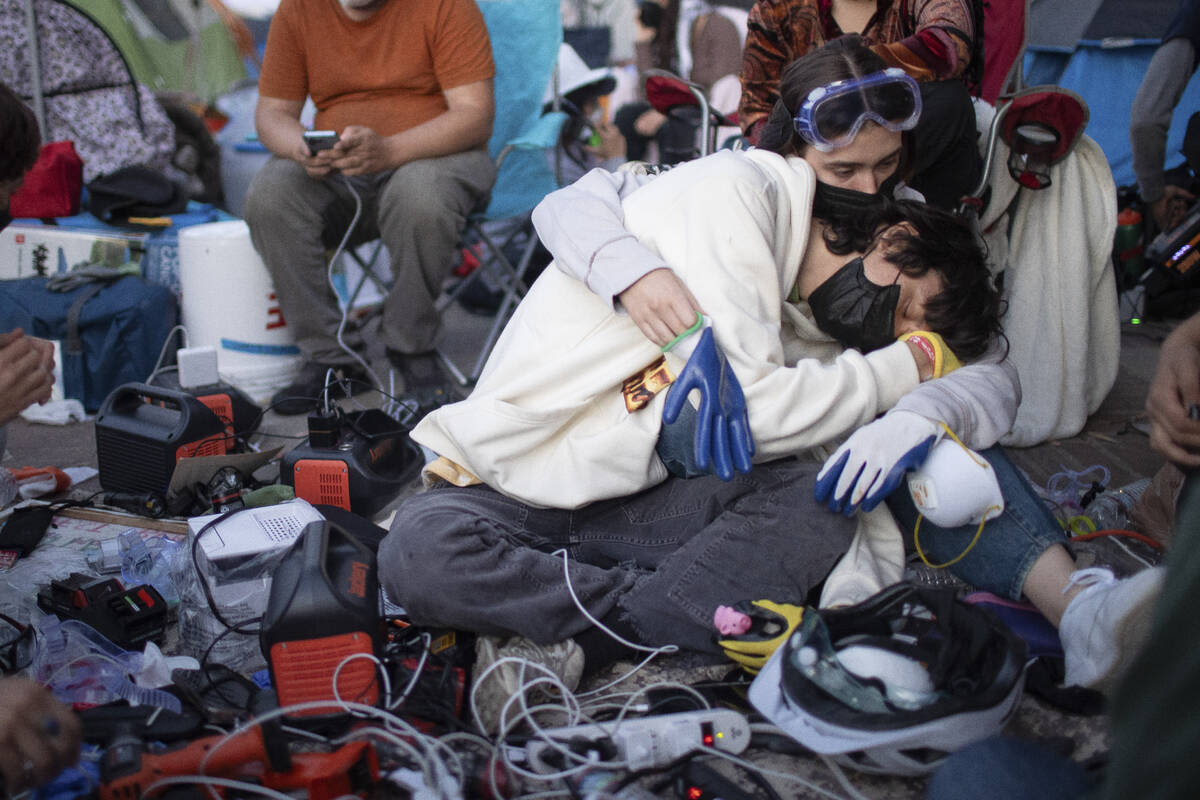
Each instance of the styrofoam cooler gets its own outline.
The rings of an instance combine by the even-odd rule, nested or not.
[[[252,245],[246,223],[240,219],[190,226],[179,231],[179,268],[182,322],[187,331],[189,347],[214,346],[218,353],[218,369],[221,377],[239,388],[258,404],[266,404],[273,393],[287,384],[299,370],[303,360],[280,310],[270,275]]]

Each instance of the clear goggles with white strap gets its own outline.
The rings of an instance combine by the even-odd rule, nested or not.
[[[898,132],[912,129],[918,121],[922,106],[920,91],[916,81],[899,68],[890,68],[861,77],[839,81],[813,89],[794,116],[794,128],[798,135],[818,150],[825,152],[850,144],[865,123],[870,120],[890,131]]]

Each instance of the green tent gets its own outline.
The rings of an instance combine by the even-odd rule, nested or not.
[[[194,3],[190,0],[65,0],[68,4],[84,12],[98,22],[120,50],[137,80],[155,92],[176,91],[194,95],[203,102],[211,102],[247,78],[246,68],[231,35],[214,10],[206,3]]]

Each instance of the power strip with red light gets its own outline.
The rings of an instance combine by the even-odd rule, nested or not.
[[[594,752],[600,757],[599,763],[618,763],[625,769],[637,771],[665,766],[686,755],[711,750],[732,754],[742,753],[750,742],[750,727],[744,715],[731,709],[710,709],[626,719],[619,722],[588,724],[543,730],[525,746],[531,767],[539,773],[555,772],[584,761],[570,761],[559,748],[565,748],[582,757]]]

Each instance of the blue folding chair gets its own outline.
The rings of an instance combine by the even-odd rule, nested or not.
[[[559,187],[550,155],[555,150],[567,115],[559,110],[542,114],[544,93],[553,76],[562,35],[559,0],[477,0],[489,32],[496,69],[494,85],[495,119],[488,149],[499,170],[487,209],[470,217],[463,237],[477,240],[481,265],[439,301],[438,310],[443,314],[466,287],[486,273],[501,286],[500,306],[471,370],[464,371],[440,346],[438,352],[449,373],[463,386],[475,383],[513,308],[527,290],[527,273],[538,243],[530,215],[542,197]],[[512,219],[513,223],[502,238],[488,232],[486,223]],[[515,259],[504,251],[512,242],[523,242]]]

